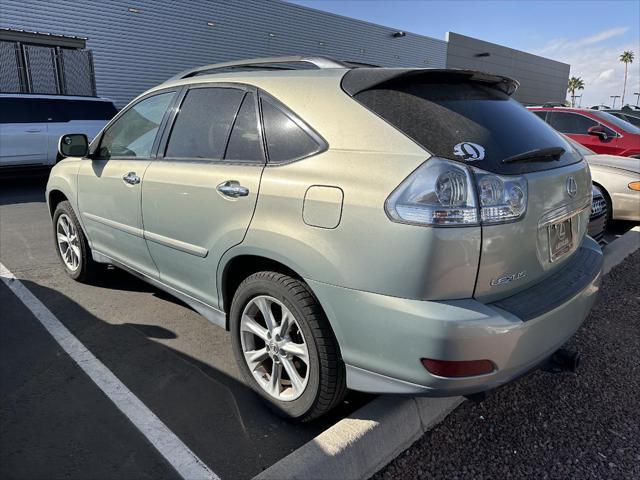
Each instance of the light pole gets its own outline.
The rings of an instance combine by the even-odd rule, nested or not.
[[[640,92],[637,92],[633,94],[637,97],[636,102],[636,106],[639,106],[640,96]]]
[[[578,108],[582,107],[581,106],[581,101],[582,95],[577,95],[573,98],[578,99],[580,99],[578,104]],[[574,102],[575,104],[575,99]]]
[[[617,98],[620,98],[620,95],[613,95],[609,97],[613,99],[612,109],[615,109],[615,103]]]

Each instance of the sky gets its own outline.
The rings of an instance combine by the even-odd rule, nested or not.
[[[586,83],[580,101],[583,107],[604,103],[611,106],[611,95],[622,95],[624,72],[624,64],[619,61],[620,54],[627,49],[634,52],[634,62],[630,64],[625,103],[635,103],[637,97],[632,94],[640,91],[640,0],[618,1],[597,0],[591,1],[528,1],[504,0],[482,1],[454,0],[449,1],[423,0],[286,0],[297,4],[444,40],[447,30],[557,60],[571,65],[571,76],[581,77]]]

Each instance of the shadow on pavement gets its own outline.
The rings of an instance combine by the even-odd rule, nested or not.
[[[0,176],[0,205],[7,205],[24,203],[45,202],[45,192],[48,176],[41,173],[16,177],[8,177]]]
[[[23,284],[51,310],[53,314],[195,453],[215,472],[223,478],[250,478],[300,446],[369,400],[370,396],[353,394],[331,415],[310,424],[294,424],[274,415],[248,387],[223,371],[154,340],[177,338],[175,333],[159,325],[139,324],[134,317],[127,324],[115,325],[103,321],[58,291],[23,279]],[[29,417],[10,419],[10,429],[3,418],[2,443],[12,444],[11,462],[1,461],[0,473],[4,478],[16,476],[11,466],[31,463],[28,476],[42,478],[85,478],[92,473],[91,456],[69,459],[69,435],[87,435],[87,429],[80,421],[70,433],[69,425],[56,422],[56,411],[65,409],[65,405],[48,405],[48,391],[38,392],[37,408],[49,408],[53,412],[48,422],[39,426],[48,442],[36,441],[29,437],[14,440],[25,444],[13,444],[12,432],[22,432],[21,422],[28,425]],[[29,351],[30,337],[17,335],[11,345],[18,351]],[[31,365],[46,361],[41,349],[35,349],[26,361]],[[26,316],[8,313],[11,322],[28,320],[12,316]],[[2,389],[2,400],[16,393]],[[91,443],[89,439],[75,437],[75,441]],[[12,382],[0,379],[2,384],[11,388]],[[32,427],[34,434],[38,435],[38,427]],[[13,342],[24,343],[23,348]],[[136,461],[133,457],[122,461]],[[32,395],[24,401],[33,401]],[[99,409],[94,415],[101,416]]]

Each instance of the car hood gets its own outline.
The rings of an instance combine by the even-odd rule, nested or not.
[[[628,157],[624,157],[609,155],[590,155],[585,157],[590,166],[603,167],[620,170],[625,170],[633,173],[640,174],[640,159]]]

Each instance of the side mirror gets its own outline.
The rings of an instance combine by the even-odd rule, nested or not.
[[[87,155],[89,150],[89,144],[87,136],[84,134],[67,134],[60,137],[58,147],[59,153],[64,157],[83,157]]]
[[[606,132],[604,128],[600,125],[595,126],[589,127],[587,133],[590,135],[598,136],[599,137],[601,141],[606,141],[608,137]]]

